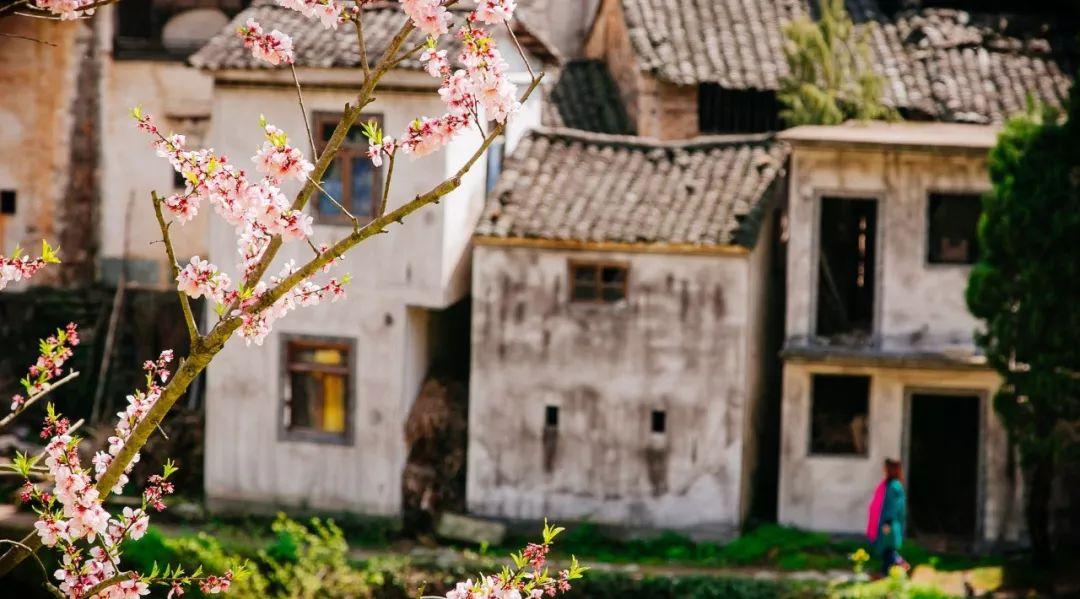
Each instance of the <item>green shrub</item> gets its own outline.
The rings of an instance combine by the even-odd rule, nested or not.
[[[703,576],[691,576],[674,578],[657,576],[633,577],[621,573],[590,571],[584,579],[579,581],[571,592],[565,596],[569,599],[624,599],[628,597],[647,597],[651,599],[798,599],[822,596],[821,590],[807,584],[798,585],[776,581],[745,578],[722,578]]]

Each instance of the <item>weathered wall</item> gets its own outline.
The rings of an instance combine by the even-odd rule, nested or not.
[[[634,527],[692,528],[696,534],[727,535],[739,525],[744,424],[748,407],[749,261],[745,255],[711,256],[574,251],[479,246],[474,250],[472,346],[467,502],[471,512],[515,519],[581,519]],[[630,264],[628,301],[605,305],[573,304],[567,300],[567,260],[621,261]],[[655,409],[667,410],[667,434],[650,432],[650,412]],[[545,406],[560,407],[558,433],[544,430]]]
[[[1022,525],[1022,499],[1016,472],[1009,468],[1007,434],[993,410],[991,398],[999,380],[994,372],[973,369],[953,370],[931,370],[865,367],[797,363],[787,362],[784,368],[784,381],[779,518],[780,523],[817,530],[856,533],[864,531],[867,504],[880,478],[883,459],[904,457],[903,437],[907,394],[913,389],[952,389],[983,394],[981,444],[979,454],[982,539],[989,542],[1016,541],[1020,537]],[[809,452],[811,375],[816,372],[871,375],[868,432],[868,451],[866,456],[810,456]]]
[[[53,45],[7,36],[0,36],[0,117],[0,188],[17,192],[17,206],[15,215],[0,215],[0,254],[8,255],[17,243],[35,253],[44,237],[56,244],[61,227],[62,200],[68,182],[69,148],[73,122],[71,110],[76,91],[78,51],[84,47],[88,31],[82,23],[56,23],[40,19],[10,18],[0,20],[0,32],[47,41]],[[51,269],[35,278],[35,284],[55,280],[58,270]]]
[[[930,191],[983,192],[989,188],[985,153],[953,152],[817,149],[797,147],[792,157],[789,214],[787,337],[812,336],[815,327],[820,196],[827,195],[878,198],[878,243],[875,334],[885,350],[972,350],[976,321],[966,308],[964,296],[970,265],[927,264],[927,196]]]
[[[604,60],[616,83],[623,103],[638,135],[665,140],[687,139],[699,135],[697,86],[681,86],[663,82],[642,71],[631,44],[620,2],[608,0],[601,5],[584,50],[586,57]]]

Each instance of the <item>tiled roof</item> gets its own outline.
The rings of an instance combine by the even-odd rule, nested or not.
[[[1046,39],[1007,36],[1003,20],[978,19],[961,10],[927,9],[886,16],[874,0],[846,0],[847,8],[859,27],[870,27],[870,44],[876,70],[884,76],[886,101],[934,119],[981,122],[1002,120],[1008,114],[1023,108],[1028,94],[1057,107],[1067,96],[1070,78]],[[785,23],[809,12],[809,0],[619,0],[640,67],[663,80],[678,84],[716,83],[727,89],[776,90],[789,69],[783,52]]]
[[[544,108],[544,124],[555,127],[566,127],[599,133],[622,134],[633,134],[633,127],[623,107],[616,84],[602,61],[588,60],[573,60],[564,65],[555,75],[555,83],[548,92]]]
[[[317,19],[310,19],[293,10],[281,7],[268,0],[256,0],[252,6],[238,14],[226,28],[189,58],[193,66],[210,70],[225,69],[252,69],[277,68],[262,61],[255,59],[235,33],[237,28],[252,17],[267,31],[278,29],[293,37],[296,66],[323,68],[360,66],[360,59],[355,28],[351,24],[340,26],[335,30],[326,30]],[[363,25],[369,63],[377,61],[406,19],[398,4],[383,2],[367,5],[364,10]],[[515,32],[524,47],[542,60],[554,60],[558,58],[554,50],[539,36],[515,19]],[[423,35],[414,31],[403,46],[410,47],[423,41]],[[417,59],[407,59],[398,66],[407,69],[420,69],[421,65]],[[446,36],[443,43],[452,47],[455,43],[452,36]],[[457,9],[457,23],[463,19],[464,13]]]
[[[762,215],[772,184],[782,177],[788,152],[787,146],[767,136],[724,136],[702,137],[684,142],[662,142],[634,137],[598,134],[564,129],[539,129],[526,136],[506,163],[503,173],[488,199],[476,235],[503,238],[527,238],[584,242],[652,243],[703,246],[739,245],[753,247]]]

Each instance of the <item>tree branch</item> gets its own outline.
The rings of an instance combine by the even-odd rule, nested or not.
[[[50,384],[49,387],[34,395],[26,399],[23,405],[0,420],[0,430],[4,429],[5,427],[33,404],[42,398],[48,395],[57,388],[78,377],[80,373],[77,371],[72,371],[65,376]]]
[[[176,258],[169,230],[170,223],[165,222],[161,206],[162,202],[156,192],[151,192],[152,200],[155,213],[162,235],[174,282],[178,281],[180,271]],[[189,340],[193,345],[200,337],[194,317],[189,298],[184,292],[177,290],[185,322],[189,336]]]
[[[375,211],[376,217],[382,217],[388,204],[389,196],[394,169],[397,148],[395,147],[388,157],[388,170],[378,210]]]

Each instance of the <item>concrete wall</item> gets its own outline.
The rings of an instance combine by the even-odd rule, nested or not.
[[[966,308],[964,296],[970,265],[927,264],[927,200],[929,192],[983,192],[989,188],[985,153],[888,150],[854,150],[796,147],[792,158],[789,207],[788,294],[786,330],[788,337],[807,337],[815,332],[820,197],[832,195],[878,198],[878,243],[875,335],[885,350],[946,350],[971,352],[976,321]]]
[[[744,469],[743,438],[751,396],[748,357],[756,353],[751,344],[751,261],[746,255],[700,256],[479,246],[474,250],[472,347],[467,498],[469,509],[479,514],[516,519],[582,519],[631,527],[680,528],[702,535],[729,535],[740,523]],[[630,265],[628,299],[615,304],[590,305],[568,302],[567,260],[621,261]],[[653,409],[667,410],[667,434],[651,433],[650,414]],[[560,407],[558,433],[545,432],[544,419],[547,404]]]
[[[601,5],[584,49],[585,55],[590,58],[604,60],[619,89],[621,100],[638,135],[665,140],[688,139],[699,135],[698,106],[698,87],[693,85],[676,85],[661,81],[642,70],[632,47],[623,12],[619,0],[605,0]]]
[[[780,482],[779,521],[784,524],[825,531],[855,533],[864,532],[867,504],[882,475],[882,461],[887,458],[904,459],[904,429],[907,395],[912,390],[960,390],[983,395],[980,453],[979,510],[982,540],[989,542],[1015,542],[1022,533],[1022,500],[1018,473],[1009,467],[1007,434],[993,410],[991,397],[999,382],[996,374],[985,370],[929,370],[795,363],[789,361],[784,367],[783,415]],[[868,431],[869,446],[866,456],[831,456],[809,455],[811,376],[816,373],[858,374],[871,376]]]
[[[0,36],[0,121],[0,189],[16,191],[17,206],[15,215],[0,215],[0,254],[9,256],[17,244],[37,255],[41,239],[47,238],[56,246],[61,229],[62,199],[67,184],[70,160],[69,145],[73,120],[71,109],[75,98],[78,52],[84,45],[90,30],[81,23],[56,23],[39,19],[10,18],[0,20],[0,32],[10,35]],[[56,269],[48,269],[33,279],[36,284],[55,279]],[[32,39],[22,39],[11,35],[24,36]],[[55,45],[32,41],[43,40]]]

